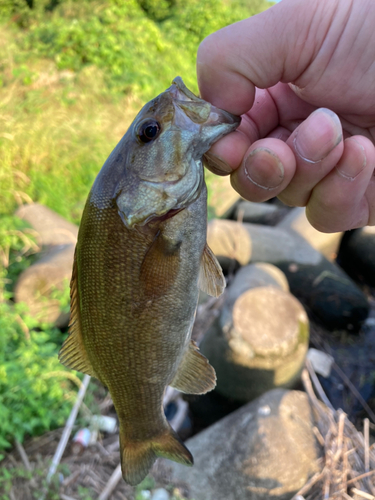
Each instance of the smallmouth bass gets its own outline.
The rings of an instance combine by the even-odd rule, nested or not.
[[[123,479],[134,486],[146,476],[157,457],[164,457],[188,465],[193,465],[193,457],[166,420],[162,405],[163,395],[168,384],[188,394],[203,394],[215,388],[216,378],[214,370],[190,338],[197,304],[199,288],[214,296],[220,295],[226,285],[220,266],[206,243],[207,195],[201,158],[216,140],[234,130],[239,124],[240,118],[214,107],[188,90],[179,76],[168,89],[143,107],[124,136],[104,164],[91,189],[81,220],[75,254],[71,284],[71,314],[70,333],[59,354],[60,361],[66,366],[98,378],[109,390],[119,419],[120,449]]]

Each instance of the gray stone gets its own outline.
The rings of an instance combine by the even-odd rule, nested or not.
[[[315,265],[322,261],[323,257],[320,252],[311,247],[302,237],[297,234],[279,228],[247,223],[241,223],[233,221],[214,219],[208,225],[207,240],[210,247],[220,261],[225,260],[236,260],[239,264],[243,266],[251,262],[266,262],[277,265],[280,262],[293,262],[301,264],[310,264]]]
[[[224,270],[237,262],[243,266],[249,263],[252,255],[252,241],[249,234],[241,223],[227,220],[214,219],[208,224],[207,233],[207,240],[208,244],[218,259]]]
[[[251,262],[267,262],[275,265],[281,269],[287,277],[291,292],[314,312],[317,317],[330,329],[343,329],[348,328],[357,330],[368,315],[369,305],[365,295],[343,270],[326,258],[297,233],[279,228],[245,223],[241,224],[233,221],[213,220],[208,226],[208,243],[218,259],[224,270],[234,269],[237,263],[243,266]]]
[[[226,304],[234,304],[238,297],[248,290],[253,288],[270,285],[285,291],[286,292],[290,291],[287,279],[284,273],[277,267],[271,264],[259,262],[242,267],[237,271],[227,290]]]
[[[64,287],[68,286],[72,271],[75,245],[59,245],[51,248],[43,253],[41,258],[22,273],[18,279],[14,289],[15,302],[23,302],[27,304],[29,313],[41,322],[53,323],[60,328],[67,326],[69,319],[69,312],[61,312],[59,300],[54,297],[57,291],[61,291]]]
[[[31,315],[35,317],[41,322],[53,323],[60,328],[67,326],[69,319],[69,313],[60,311],[60,304],[56,296],[56,292],[62,291],[70,281],[74,255],[74,250],[78,232],[78,227],[63,218],[45,206],[38,204],[24,205],[17,210],[16,215],[29,223],[37,233],[42,249],[39,260],[32,265],[20,275],[14,289],[15,302],[25,302]]]
[[[276,205],[269,203],[257,203],[243,200],[238,203],[237,204],[234,211],[233,218],[235,220],[246,222],[259,224],[274,225],[285,215],[285,211]]]
[[[190,490],[189,497],[198,500],[267,500],[271,498],[275,500],[289,500],[307,481],[318,469],[317,461],[319,452],[312,428],[313,424],[310,408],[306,394],[298,391],[287,391],[278,389],[271,391],[236,411],[202,432],[185,442],[193,455],[195,464],[191,469],[175,463],[172,464],[172,479],[185,482]]]
[[[31,226],[39,235],[39,241],[42,246],[67,245],[77,243],[78,227],[74,224],[67,221],[62,217],[47,207],[37,203],[22,205],[15,213],[16,216],[28,222]]]
[[[287,277],[291,292],[303,302],[326,327],[332,330],[348,329],[356,332],[369,313],[369,304],[366,296],[347,274],[336,265],[325,259],[318,265],[305,265],[285,262],[277,264]]]
[[[279,228],[293,231],[301,236],[312,245],[311,246],[322,253],[326,258],[332,261],[336,258],[337,254],[343,234],[342,232],[332,233],[323,233],[317,230],[311,225],[306,216],[306,211],[304,207],[294,207],[277,226]]]
[[[372,286],[375,286],[375,226],[366,226],[366,227],[346,233],[341,246],[339,254],[340,263],[349,274]]]
[[[308,346],[309,328],[308,318],[302,306],[294,296],[272,286],[264,286],[248,290],[237,297],[235,301],[230,300],[225,304],[220,317],[207,332],[200,346],[201,351],[210,361],[216,372],[217,378],[216,392],[229,398],[245,402],[250,401],[269,390],[278,387],[291,388],[299,378]]]
[[[155,490],[154,490],[151,497],[151,500],[169,500],[169,493],[163,488],[159,488]]]

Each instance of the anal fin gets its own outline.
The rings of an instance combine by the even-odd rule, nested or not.
[[[71,312],[69,328],[69,335],[61,347],[59,354],[59,359],[61,363],[67,367],[98,378],[88,358],[83,341],[81,329],[78,288],[78,277],[76,257],[77,250],[75,251],[72,275],[70,286],[70,293],[71,303],[70,308]]]
[[[202,257],[200,269],[199,280],[198,287],[204,292],[214,297],[220,296],[223,292],[226,285],[225,279],[223,275],[221,267],[212,251],[206,243]]]
[[[214,368],[209,363],[206,357],[199,352],[199,349],[192,340],[189,347],[186,351],[176,374],[170,385],[180,391],[189,394],[204,394],[214,389],[216,385],[216,376]]]

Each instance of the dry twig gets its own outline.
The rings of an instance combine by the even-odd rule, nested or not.
[[[319,441],[323,448],[324,462],[322,471],[314,475],[310,480],[292,499],[297,500],[302,494],[306,500],[323,500],[363,498],[367,500],[375,500],[375,451],[369,447],[369,422],[367,418],[364,423],[364,435],[358,431],[348,419],[346,414],[341,410],[335,411],[327,398],[311,365],[307,363],[308,370],[303,371],[302,380],[311,403],[316,420],[318,429],[317,435]],[[317,399],[311,381],[316,391],[325,404]]]
[[[47,486],[41,495],[40,500],[44,500],[45,497],[48,491],[48,486],[52,478],[56,471],[58,465],[60,461],[65,449],[73,427],[80,406],[91,378],[89,375],[85,375],[81,386],[78,392],[77,398],[67,421],[59,443],[54,456],[46,478]]]
[[[26,453],[21,443],[17,440],[15,440],[15,444],[18,452],[27,471],[31,473],[32,469],[30,462]]]
[[[101,494],[99,495],[98,500],[107,500],[110,496],[113,491],[116,487],[122,476],[121,465],[122,464],[118,464],[118,465],[111,476]]]

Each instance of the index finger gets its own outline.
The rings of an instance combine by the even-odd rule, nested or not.
[[[240,116],[250,109],[254,101],[255,87],[268,88],[279,82],[293,82],[305,71],[323,41],[335,2],[329,3],[325,7],[324,15],[316,15],[319,8],[316,1],[308,2],[304,0],[282,0],[284,1],[257,15],[224,28],[206,38],[199,47],[197,58],[197,70],[198,82],[202,97],[217,106]],[[310,43],[305,43],[308,36]]]
[[[277,128],[281,127],[292,133],[298,125],[312,113],[316,108],[297,97],[287,84],[279,84],[267,90],[260,89],[256,88],[254,103],[250,111],[243,115],[241,124],[237,131],[226,136],[212,146],[211,153],[227,163],[232,169],[236,169],[240,164],[245,154],[251,145],[258,140],[266,137]],[[215,172],[214,168],[210,169]]]

